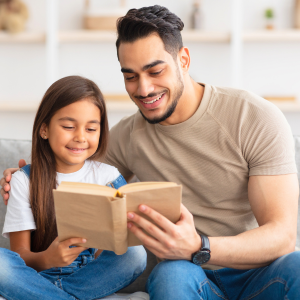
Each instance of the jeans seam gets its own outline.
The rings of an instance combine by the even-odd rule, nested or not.
[[[55,286],[56,286],[62,290],[63,290],[61,279],[59,279],[55,281]]]
[[[202,291],[203,291],[202,287],[206,284],[208,284],[213,293],[214,293],[219,297],[225,300],[229,300],[226,298],[225,298],[214,289],[211,285],[208,279],[206,278],[205,280],[200,283],[200,286],[197,292],[199,292],[197,293],[201,296]]]
[[[274,278],[261,288],[261,289],[250,295],[245,298],[241,299],[244,300],[248,300],[252,299],[258,295],[271,285],[274,283],[278,282],[284,284],[285,288],[286,291],[290,289],[288,287],[287,289],[286,281],[280,278],[276,277],[277,278]],[[288,298],[284,298],[286,299],[288,300]]]
[[[213,272],[213,273],[217,282],[219,286],[219,287],[224,294],[227,299],[229,299],[229,297],[222,282],[219,274],[217,270],[216,270],[214,271]]]

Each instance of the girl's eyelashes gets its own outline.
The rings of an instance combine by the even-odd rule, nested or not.
[[[76,127],[70,126],[62,126],[64,129],[71,130],[75,128]],[[98,130],[95,128],[87,128],[86,130],[89,132],[94,132]]]

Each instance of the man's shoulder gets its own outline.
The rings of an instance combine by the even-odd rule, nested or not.
[[[229,87],[224,87],[212,86],[212,106],[220,107],[221,106],[229,107],[233,110],[237,110],[241,107],[247,107],[245,106],[252,107],[258,110],[273,109],[277,110],[277,107],[269,101],[254,93],[246,90],[233,88]]]
[[[212,96],[211,101],[209,107],[209,113],[218,119],[222,120],[226,119],[230,119],[231,124],[235,119],[238,121],[252,119],[259,119],[269,116],[270,118],[277,117],[283,118],[282,112],[272,103],[256,94],[246,90],[238,89],[227,87],[220,87],[212,86]]]

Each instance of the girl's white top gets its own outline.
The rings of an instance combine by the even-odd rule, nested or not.
[[[31,208],[29,196],[29,180],[25,173],[20,170],[13,174],[10,184],[11,188],[2,235],[7,238],[9,238],[9,233],[14,232],[28,230],[35,230],[36,228]],[[115,180],[120,174],[116,168],[106,164],[87,160],[82,168],[78,171],[73,173],[65,174],[57,172],[57,184],[59,185],[62,181],[90,183],[94,184],[105,185],[110,182]]]

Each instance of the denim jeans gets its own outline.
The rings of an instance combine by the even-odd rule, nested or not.
[[[247,270],[239,270],[227,268],[213,271],[211,270],[205,270],[188,261],[166,261],[162,262],[155,267],[150,276],[147,283],[147,289],[151,299],[156,300],[222,300],[296,300],[300,299],[300,250],[279,258],[268,266],[260,268]]]
[[[0,295],[9,300],[53,300],[96,299],[104,297],[113,293],[128,285],[136,279],[144,270],[146,266],[146,252],[142,246],[130,247],[126,253],[122,255],[117,255],[110,251],[103,251],[95,260],[94,255],[94,249],[89,249],[82,252],[73,263],[66,267],[54,268],[38,272],[27,266],[22,258],[16,253],[6,249],[0,248]]]

